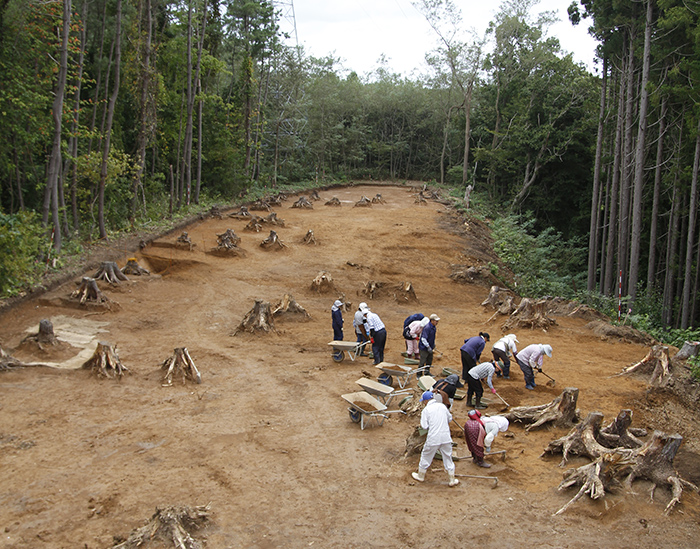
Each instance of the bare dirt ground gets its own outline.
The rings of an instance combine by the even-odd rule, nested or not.
[[[135,278],[114,288],[101,284],[105,294],[120,305],[119,310],[104,312],[67,307],[60,301],[75,288],[75,280],[1,313],[0,344],[22,361],[68,361],[63,368],[25,368],[0,372],[0,548],[106,548],[149,519],[158,506],[211,504],[211,523],[201,534],[210,548],[269,547],[697,547],[700,497],[686,490],[680,506],[668,517],[662,513],[671,493],[660,489],[650,503],[647,482],[635,482],[636,494],[620,492],[594,502],[585,497],[561,516],[552,517],[575,493],[556,491],[562,475],[558,458],[539,458],[547,443],[567,432],[556,428],[529,432],[512,424],[509,438],[499,434],[493,450],[507,449],[506,461],[494,458],[488,472],[466,460],[457,462],[457,473],[498,476],[499,483],[468,478],[452,489],[438,460],[420,485],[409,474],[417,468],[418,456],[403,457],[406,440],[418,418],[393,415],[382,425],[363,429],[351,420],[342,394],[359,390],[355,383],[364,372],[379,373],[366,358],[336,364],[330,359],[330,308],[337,294],[316,294],[309,286],[319,271],[327,270],[355,308],[364,297],[357,295],[367,280],[413,283],[419,301],[414,304],[398,303],[390,296],[369,302],[388,327],[387,361],[402,363],[402,319],[415,311],[440,315],[437,342],[444,355],[433,370],[448,366],[459,370],[459,347],[464,339],[485,330],[498,337],[502,320],[485,324],[493,312],[480,306],[489,288],[450,281],[450,264],[485,264],[491,255],[478,225],[466,225],[437,201],[418,206],[408,188],[359,186],[324,191],[312,210],[290,209],[294,197],[275,209],[286,225],[276,230],[289,248],[275,253],[258,247],[267,233],[244,232],[245,221],[228,218],[203,221],[186,228],[196,246],[193,251],[170,248],[178,234],[165,237],[135,256],[156,275]],[[536,391],[526,391],[517,366],[510,380],[495,380],[499,392],[512,406],[549,403],[565,387],[578,387],[580,412],[601,411],[609,423],[623,407],[635,410],[633,426],[681,433],[685,439],[675,463],[684,479],[700,482],[698,415],[667,397],[650,394],[643,379],[610,376],[647,355],[643,345],[602,339],[585,328],[586,320],[561,318],[549,332],[517,331],[521,348],[530,343],[550,343],[555,351],[543,369],[557,381],[554,389],[539,378]],[[277,321],[278,333],[231,335],[256,298],[274,303],[288,292],[312,315],[310,322]],[[120,381],[97,378],[69,361],[96,339],[112,343],[130,373]],[[161,386],[161,365],[177,347],[187,347],[202,375],[202,384]],[[45,318],[53,319],[58,337],[65,332],[70,348],[33,354],[19,342]],[[228,227],[241,236],[244,258],[221,258],[204,253]],[[357,199],[381,193],[387,203],[354,209]],[[461,425],[466,418],[466,401],[456,401],[455,416]],[[320,244],[307,247],[300,240],[312,228]],[[455,430],[456,456],[467,456],[466,446]],[[345,339],[353,339],[351,312],[345,314]],[[340,208],[323,205],[334,195],[343,202]],[[503,407],[493,402],[486,413],[497,413]],[[573,458],[569,466],[581,466],[587,460]]]

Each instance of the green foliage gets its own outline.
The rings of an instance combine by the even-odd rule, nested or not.
[[[516,288],[521,295],[529,297],[539,297],[550,295],[571,298],[575,296],[577,288],[585,286],[585,276],[583,272],[586,250],[576,240],[564,241],[560,234],[550,227],[538,233],[534,231],[535,220],[531,218],[521,220],[515,216],[506,216],[491,221],[492,235],[494,239],[494,250],[502,261],[515,274]]]
[[[700,356],[694,356],[687,359],[687,363],[690,367],[692,376],[695,381],[700,381]]]
[[[37,279],[38,269],[37,259],[39,255],[43,232],[35,214],[31,212],[19,212],[18,214],[10,215],[0,213],[0,296],[11,296]]]

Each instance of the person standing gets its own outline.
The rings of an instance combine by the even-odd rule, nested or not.
[[[387,334],[385,326],[378,315],[367,308],[367,312],[366,316],[370,337],[372,344],[372,349],[375,365],[384,361],[384,351],[386,343]]]
[[[492,354],[495,361],[502,361],[503,365],[502,371],[504,379],[510,379],[510,360],[509,356],[511,352],[514,360],[517,354],[517,349],[515,343],[519,342],[514,334],[508,334],[497,341],[492,348]]]
[[[431,320],[427,317],[422,318],[422,319],[411,322],[408,327],[409,329],[408,333],[410,338],[406,340],[408,350],[407,352],[408,358],[420,359],[419,341],[425,327]]]
[[[407,358],[414,358],[414,354],[418,356],[418,352],[416,349],[415,354],[412,350],[412,340],[416,338],[411,336],[410,330],[410,326],[413,322],[422,320],[425,316],[421,313],[416,313],[407,317],[404,321],[402,334],[406,342],[406,354]]]
[[[464,343],[460,349],[461,353],[462,371],[462,378],[468,382],[468,373],[470,369],[477,365],[485,346],[485,342],[490,341],[490,337],[488,333],[484,332],[480,332],[478,336],[475,336],[465,340]]]
[[[366,324],[366,312],[368,309],[366,303],[363,302],[359,304],[358,310],[355,313],[353,319],[353,326],[355,331],[357,343],[362,343],[370,340]],[[364,346],[361,350],[360,356],[367,356]]]
[[[431,391],[425,391],[421,397],[421,402],[427,402],[421,413],[420,427],[429,430],[421,454],[418,472],[412,472],[412,477],[419,482],[423,482],[427,471],[431,464],[436,452],[439,450],[442,456],[443,465],[449,477],[449,487],[459,484],[459,480],[455,478],[455,467],[452,457],[452,440],[449,425],[452,420],[452,416],[446,405],[437,401]]]
[[[336,300],[333,305],[331,310],[332,314],[333,341],[343,341],[343,324],[344,322],[341,308],[343,304],[340,300]]]
[[[531,390],[535,389],[534,368],[541,372],[543,363],[543,356],[552,357],[552,347],[547,344],[531,344],[526,347],[517,354],[516,360],[524,375],[526,389]]]
[[[472,458],[475,464],[481,467],[490,468],[491,464],[484,462],[484,442],[486,435],[485,427],[481,419],[481,413],[477,410],[470,410],[468,413],[468,419],[464,425],[464,433],[468,448],[472,454]]]
[[[492,382],[493,373],[502,371],[494,360],[493,362],[485,362],[473,367],[469,371],[466,378],[468,384],[467,397],[467,407],[471,407],[472,395],[475,395],[475,402],[474,407],[478,410],[481,406],[481,400],[483,393],[483,388],[481,379],[486,379],[492,393],[497,393]]]
[[[436,314],[431,314],[428,324],[424,327],[419,340],[419,352],[420,358],[419,365],[419,369],[423,368],[423,375],[430,375],[430,369],[432,364],[435,346],[435,342],[437,326],[440,319]]]

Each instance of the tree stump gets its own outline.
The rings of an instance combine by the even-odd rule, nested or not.
[[[302,241],[305,244],[309,245],[311,244],[316,245],[317,243],[313,230],[309,229]]]
[[[314,201],[319,201],[320,199],[320,197],[318,191],[314,189],[311,193],[310,195],[310,199]]]
[[[422,193],[417,194],[414,201],[415,204],[423,205],[427,205],[427,201],[422,194]]]
[[[237,245],[241,242],[241,238],[231,229],[227,229],[224,233],[215,235],[217,236],[217,247],[213,249],[208,253],[219,256],[238,256],[243,255],[243,250]]]
[[[366,196],[362,196],[362,197],[359,201],[355,203],[354,207],[371,207],[372,203],[372,201],[368,198]]]
[[[384,282],[370,280],[364,283],[364,289],[360,290],[361,294],[365,295],[370,300],[377,298],[382,294],[384,290],[385,284]]]
[[[510,297],[512,303],[513,292],[505,288],[501,288],[493,284],[490,288],[489,293],[485,300],[480,305],[484,307],[490,307],[494,310],[498,310]]]
[[[541,329],[546,332],[552,325],[556,325],[556,321],[548,316],[545,311],[546,300],[540,300],[536,302],[527,298],[523,298],[517,308],[511,314],[509,318],[502,327],[503,332],[512,331],[517,328]]]
[[[394,297],[397,302],[410,302],[417,301],[417,299],[412,283],[407,281],[399,283],[395,288]]]
[[[219,206],[215,205],[210,208],[209,213],[209,217],[213,218],[222,219],[223,219],[223,215]]]
[[[270,196],[266,197],[263,199],[265,202],[271,206],[281,206],[283,200],[282,195],[277,195],[279,196]]]
[[[247,207],[245,206],[241,206],[238,212],[234,212],[229,214],[229,217],[239,219],[247,219],[251,217],[251,215]]]
[[[38,334],[32,334],[26,337],[22,341],[22,343],[29,342],[35,342],[40,348],[44,345],[56,346],[59,342],[54,333],[53,323],[48,319],[41,319],[39,326]]]
[[[422,430],[418,424],[406,440],[406,444],[404,452],[404,456],[408,457],[415,454],[420,454],[427,438],[427,430]]]
[[[382,197],[380,193],[377,193],[372,199],[372,203],[375,204],[386,204],[386,202]]]
[[[259,300],[256,300],[254,306],[245,316],[233,334],[234,336],[241,332],[247,332],[252,333],[261,331],[263,332],[276,331],[274,324],[274,320],[271,311],[270,303]]]
[[[530,424],[526,429],[528,431],[539,427],[545,424],[551,423],[558,427],[569,427],[578,421],[578,413],[576,408],[579,389],[571,387],[564,389],[563,393],[548,404],[536,406],[524,406],[511,408],[509,412],[503,415],[510,421]]]
[[[272,211],[269,215],[264,218],[263,219],[264,222],[273,225],[281,227],[285,227],[285,223],[283,219],[278,218],[276,213]]]
[[[125,267],[121,270],[123,274],[128,275],[133,275],[137,276],[146,275],[150,275],[150,271],[140,266],[135,258],[129,258]]]
[[[210,505],[191,508],[187,507],[166,507],[162,509],[158,508],[148,523],[132,532],[125,541],[112,546],[112,549],[139,549],[149,546],[151,541],[158,540],[164,544],[175,544],[176,549],[201,549],[204,545],[192,537],[195,531],[204,527],[209,518]]]
[[[254,215],[250,219],[249,223],[244,227],[244,230],[259,232],[263,229],[262,225],[265,221],[260,216]]]
[[[128,277],[122,273],[115,262],[107,261],[108,262],[103,262],[97,272],[91,277],[97,280],[103,280],[111,284],[118,284],[122,281],[129,281]]]
[[[179,248],[187,247],[187,249],[191,251],[196,245],[196,244],[192,242],[187,232],[183,232],[176,240],[175,246]]]
[[[342,303],[341,309],[346,312],[348,312],[352,310],[352,302],[348,301],[346,301],[346,297],[344,293],[341,293],[338,297],[338,298]]]
[[[110,301],[107,297],[103,295],[99,288],[95,279],[90,277],[83,277],[79,287],[71,294],[71,298],[78,299],[80,304],[84,304],[88,302],[93,303],[107,303]]]
[[[184,385],[187,379],[201,385],[201,375],[195,365],[193,360],[190,355],[187,348],[174,348],[174,354],[163,362],[161,369],[166,371],[162,381],[164,386],[171,386],[173,381],[173,377],[177,376],[181,378]]]
[[[335,288],[332,277],[330,273],[325,271],[320,271],[313,280],[311,284],[311,290],[320,293],[326,293],[330,291],[334,291]]]
[[[14,358],[4,351],[4,350],[0,344],[0,371],[6,371],[23,365],[20,361]]]
[[[293,208],[308,209],[313,209],[313,205],[305,196],[301,196],[297,201],[293,203],[291,207]]]
[[[617,416],[606,428],[601,429],[601,435],[605,437],[604,445],[611,448],[616,447],[632,448],[637,448],[643,445],[643,441],[639,440],[638,436],[646,437],[647,433],[646,429],[634,428],[630,428],[633,412],[629,409],[622,409]]]
[[[653,386],[661,386],[670,376],[668,347],[661,345],[654,345],[643,359],[635,364],[625,368],[618,374],[613,377],[632,373],[647,374],[651,373],[648,383]]]
[[[271,230],[269,236],[260,243],[260,247],[267,250],[280,250],[288,247],[282,242],[277,235],[276,231]]]
[[[275,317],[298,315],[302,316],[305,321],[311,318],[308,312],[300,305],[296,302],[291,294],[285,294],[281,300],[272,308],[272,316]]]
[[[92,357],[82,365],[82,369],[89,369],[99,377],[117,378],[121,378],[128,370],[121,362],[116,351],[116,347],[114,348],[107,342],[102,341],[97,343],[97,347]]]
[[[250,207],[251,212],[252,211],[270,211],[270,206],[267,202],[262,199],[259,199],[252,203]]]
[[[325,203],[326,206],[341,207],[341,203],[339,199],[337,197],[333,197]]]
[[[691,357],[700,355],[700,341],[686,341],[683,345],[679,352],[672,358],[675,360],[686,360]]]

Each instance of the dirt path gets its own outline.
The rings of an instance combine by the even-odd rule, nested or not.
[[[280,252],[264,251],[257,245],[267,234],[244,232],[244,220],[207,220],[187,228],[196,248],[191,252],[153,245],[137,258],[159,274],[103,290],[121,309],[99,315],[59,305],[74,287],[72,282],[0,315],[0,344],[13,351],[42,318],[70,317],[104,330],[95,336],[116,345],[120,358],[131,373],[120,382],[94,379],[87,371],[31,368],[0,373],[0,548],[106,548],[149,518],[157,506],[211,504],[213,523],[207,530],[208,547],[531,547],[697,547],[700,497],[686,492],[679,512],[662,515],[671,494],[658,489],[655,503],[648,502],[648,484],[636,483],[637,495],[611,494],[602,502],[581,501],[560,517],[550,517],[574,494],[556,492],[562,473],[557,460],[538,457],[548,442],[566,433],[557,429],[529,432],[512,425],[512,438],[498,436],[494,449],[507,449],[506,461],[495,460],[488,473],[500,478],[496,490],[489,481],[471,480],[451,489],[438,460],[422,485],[411,480],[419,457],[403,458],[404,444],[417,419],[393,416],[380,427],[361,428],[351,421],[341,394],[360,390],[354,383],[364,372],[377,373],[368,359],[334,364],[326,343],[332,339],[330,308],[336,294],[317,295],[309,287],[319,270],[330,271],[337,287],[357,307],[364,281],[413,282],[419,303],[398,305],[390,296],[369,303],[388,326],[387,360],[400,363],[402,319],[416,311],[439,314],[438,346],[445,354],[435,365],[458,368],[461,341],[484,330],[499,336],[501,323],[484,324],[492,313],[479,306],[489,288],[452,283],[449,265],[488,261],[489,251],[475,236],[478,227],[464,226],[441,204],[418,205],[405,187],[353,187],[324,191],[312,210],[291,209],[292,199],[275,209],[286,225],[277,231],[289,248]],[[566,386],[578,387],[581,412],[602,411],[609,421],[625,406],[636,411],[634,425],[682,433],[685,439],[676,465],[687,480],[700,481],[697,416],[669,402],[658,415],[645,397],[646,386],[638,379],[608,377],[647,354],[644,346],[600,339],[585,328],[584,320],[561,318],[550,333],[519,331],[520,348],[530,343],[550,343],[555,351],[544,370],[557,380],[555,389],[539,384],[535,391],[526,391],[517,367],[510,381],[496,381],[500,393],[512,406],[550,402]],[[274,302],[289,292],[313,316],[309,322],[279,321],[277,335],[231,335],[256,298]],[[159,366],[177,347],[187,347],[203,376],[203,384],[161,387]],[[241,236],[246,257],[224,259],[204,253],[228,227]],[[380,192],[387,202],[367,208],[351,207],[362,196]],[[484,474],[469,461],[459,461],[457,473]],[[29,356],[23,347],[14,354],[23,360],[50,360],[51,355]],[[312,228],[320,245],[304,246],[300,240]],[[463,424],[467,409],[463,400],[455,405],[456,420]],[[352,339],[352,313],[345,313],[345,339]],[[340,209],[322,205],[334,195],[342,201]],[[456,455],[468,454],[463,440],[457,438]],[[161,241],[173,244],[176,234]],[[493,403],[487,413],[502,409]]]

